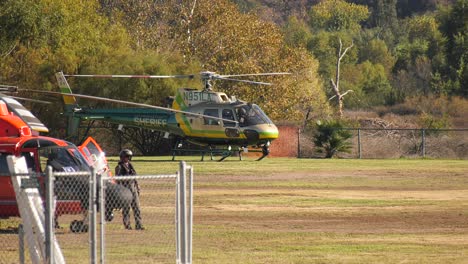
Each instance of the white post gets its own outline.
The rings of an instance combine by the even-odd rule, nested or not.
[[[103,175],[99,175],[99,187],[100,187],[99,192],[99,196],[100,218],[100,264],[105,263],[105,253],[104,255],[105,249],[105,216],[106,212],[105,195],[105,182],[107,183],[107,177],[105,181],[104,182],[104,177]]]
[[[11,180],[14,188],[19,211],[23,222],[24,234],[26,238],[32,263],[44,263],[43,242],[38,239],[36,234],[33,230],[33,225],[38,228],[37,232],[41,233],[41,228],[43,234],[42,224],[38,216],[34,214],[33,210],[34,202],[28,199],[33,199],[33,197],[40,197],[37,189],[22,189],[22,180],[25,180],[29,178],[24,174],[28,174],[26,162],[24,157],[19,158],[14,156],[8,156],[7,160],[11,176]]]
[[[47,263],[45,243],[46,241],[45,232],[45,219],[43,201],[39,193],[36,178],[31,178],[29,174],[25,159],[24,157],[7,156],[7,160],[13,186],[15,191],[18,208],[20,212],[32,262],[35,263]],[[50,238],[51,247],[54,252],[51,262],[57,264],[65,263],[62,253],[54,234]]]
[[[54,256],[53,237],[54,227],[53,223],[55,212],[53,204],[54,191],[53,187],[53,174],[51,166],[47,166],[46,175],[46,185],[45,200],[46,198],[45,207],[46,205],[45,212],[45,233],[46,255],[46,263],[53,264]]]
[[[187,240],[188,246],[188,263],[192,263],[192,244],[193,224],[193,166],[189,166],[189,198],[190,202],[189,207],[188,230],[188,242]]]
[[[23,224],[19,224],[18,230],[19,242],[19,258],[20,264],[24,264],[25,263],[24,246],[24,235]]]
[[[187,236],[187,223],[186,194],[186,185],[185,181],[186,177],[186,166],[185,161],[180,161],[180,167],[179,171],[180,175],[179,188],[179,204],[180,208],[179,212],[179,216],[180,222],[179,220],[180,243],[181,248],[180,249],[180,260],[182,264],[187,264]]]
[[[180,186],[180,180],[181,174],[179,170],[176,174],[177,175],[176,180],[176,187],[175,194],[176,192],[175,201],[175,206],[176,208],[175,213],[176,243],[176,263],[179,264],[181,263],[180,242],[181,244],[180,237],[180,205],[179,200],[180,198],[179,194],[180,190],[179,184]]]
[[[89,227],[90,249],[90,263],[96,263],[97,257],[97,239],[96,218],[96,214],[97,210],[96,205],[96,193],[97,189],[96,180],[96,172],[95,168],[92,168],[92,172],[89,178],[89,206],[88,210],[90,218],[89,220]],[[83,225],[88,224],[88,223],[83,223]]]

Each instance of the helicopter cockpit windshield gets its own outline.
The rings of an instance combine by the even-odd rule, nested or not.
[[[241,127],[254,125],[265,124],[272,124],[272,122],[262,110],[255,104],[244,104],[246,105],[239,106],[236,110],[238,116],[239,124]]]
[[[58,147],[58,146],[43,148],[40,149],[40,154],[41,158],[47,160],[44,165],[42,161],[40,165],[51,166],[54,171],[68,172],[89,171],[90,168],[84,157],[81,154],[75,146],[68,145],[70,146],[64,146]],[[45,168],[42,169],[45,171]]]

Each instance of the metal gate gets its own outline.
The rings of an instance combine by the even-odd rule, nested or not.
[[[18,204],[23,204],[21,212],[22,229],[18,231],[20,244],[18,255],[19,262],[46,263],[130,263],[140,262],[163,263],[179,263],[183,264],[192,262],[193,168],[182,161],[176,173],[165,175],[143,175],[120,177],[99,176],[94,172],[53,172],[49,167],[45,177],[45,194],[41,195],[34,186],[26,187],[27,182],[37,181],[37,175],[17,174],[12,176],[18,183],[16,188]],[[145,230],[126,230],[120,221],[122,210],[115,205],[118,198],[112,191],[122,190],[118,181],[137,180],[141,186],[141,213],[145,222]],[[18,262],[10,259],[7,263]],[[17,245],[19,241],[10,241]],[[111,209],[113,216],[109,215]],[[30,252],[25,254],[22,250]]]

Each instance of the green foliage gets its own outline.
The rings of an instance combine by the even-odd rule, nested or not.
[[[379,64],[383,66],[387,74],[390,74],[393,67],[395,63],[395,59],[391,52],[384,41],[379,39],[372,39],[367,41],[359,42],[358,46],[359,50],[359,61],[362,62],[368,61],[374,64]]]
[[[442,117],[437,117],[431,114],[425,112],[421,114],[420,119],[420,126],[424,128],[431,129],[444,129],[449,128],[451,127],[451,123],[447,115],[443,115]]]
[[[350,89],[354,91],[345,97],[346,106],[356,108],[404,102],[407,97],[419,94],[454,95],[468,97],[468,58],[466,0],[452,0],[436,9],[436,0],[424,1],[367,0],[283,1],[248,0],[236,1],[242,8],[226,0],[181,1],[177,0],[160,1],[144,0],[139,1],[19,0],[0,0],[0,82],[8,84],[17,84],[24,88],[56,90],[55,72],[61,70],[67,73],[175,74],[192,73],[209,70],[224,74],[232,74],[283,71],[292,72],[292,76],[261,79],[275,84],[269,87],[255,87],[238,83],[216,82],[215,88],[245,100],[257,103],[275,120],[285,119],[298,121],[304,118],[305,109],[313,109],[314,114],[326,116],[329,112],[326,92],[330,78],[334,78],[339,38],[346,46],[353,42],[354,46],[343,59],[341,85],[344,91]],[[141,102],[160,104],[180,86],[198,87],[199,83],[174,80],[78,80],[70,78],[71,85],[79,92]],[[64,127],[59,116],[60,104],[48,107],[31,105],[42,120],[52,129]],[[267,21],[284,22],[280,27]]]
[[[369,14],[368,8],[366,6],[349,3],[343,0],[324,0],[310,9],[310,19],[311,27],[316,30],[339,31],[347,30],[356,32],[361,28],[360,23],[368,18]]]
[[[316,124],[316,132],[314,136],[314,143],[317,148],[319,153],[325,153],[325,158],[331,158],[335,156],[340,152],[347,152],[349,153],[352,146],[348,140],[351,138],[352,134],[349,130],[345,130],[345,122],[338,120],[327,120],[323,122],[319,121]]]
[[[384,28],[388,28],[392,30],[397,27],[397,0],[377,0],[374,1],[371,20],[371,24],[377,27]]]
[[[337,57],[339,46],[339,39],[341,39],[345,46],[349,45],[352,41],[352,36],[344,32],[331,32],[321,31],[314,34],[308,44],[307,48],[320,62],[319,68],[318,72],[327,83],[329,82],[330,78],[334,78],[336,69],[336,65]],[[355,63],[358,59],[357,57],[358,53],[357,49],[352,48],[348,51],[346,55],[341,62],[341,65],[350,64]]]
[[[444,81],[448,84],[451,94],[460,95],[468,98],[468,40],[468,19],[466,19],[466,15],[468,12],[468,6],[465,0],[457,0],[452,6],[444,8],[440,8],[438,14],[437,18],[440,24],[440,29],[442,33],[447,40],[445,52],[445,64],[441,65],[439,72],[444,72],[446,73],[442,79]]]
[[[44,90],[55,89],[56,85],[54,73],[60,70],[69,73],[76,72],[80,69],[99,62],[106,61],[111,57],[121,54],[130,53],[128,36],[123,28],[117,24],[110,24],[107,19],[96,12],[99,6],[97,2],[86,2],[74,0],[61,1],[55,0],[43,0],[39,1],[5,1],[1,3],[0,10],[7,10],[1,15],[5,18],[0,21],[0,28],[5,31],[14,46],[6,56],[1,60],[0,67],[1,78],[11,83],[19,84],[21,88]],[[35,114],[50,128],[52,137],[58,134],[58,129],[64,126],[62,120],[57,114],[61,112],[59,103],[48,107],[38,106],[34,107]],[[16,30],[10,30],[11,27],[18,27]]]
[[[386,74],[385,69],[381,64],[374,64],[369,61],[366,61],[357,65],[344,68],[342,74],[343,80],[341,84],[344,91],[349,89],[354,91],[346,98],[347,106],[359,108],[368,108],[374,106],[389,104],[392,100],[392,88]]]
[[[305,23],[301,21],[296,17],[289,17],[287,22],[283,27],[285,41],[289,46],[296,47],[301,47],[305,48],[310,39],[311,39],[312,35],[309,29]]]
[[[319,112],[327,112],[327,102],[320,80],[317,75],[318,62],[302,48],[293,48],[286,45],[280,29],[273,24],[263,22],[253,15],[240,13],[234,4],[224,1],[197,1],[197,5],[189,24],[176,24],[173,29],[173,35],[178,43],[185,43],[184,54],[189,59],[197,58],[206,70],[210,70],[225,74],[235,74],[269,72],[291,72],[293,77],[284,77],[262,78],[262,80],[272,82],[273,86],[255,86],[233,82],[215,82],[215,89],[248,101],[259,104],[272,119],[277,120],[285,119],[298,121],[303,119],[305,109],[311,106]],[[174,5],[172,13],[189,13],[189,7]],[[210,12],[203,12],[199,10],[210,10]],[[190,33],[186,30],[190,27]]]
[[[174,95],[177,88],[187,85],[188,80],[182,79],[135,79],[129,78],[127,79],[81,79],[71,80],[71,85],[83,93],[88,94],[117,99],[156,105],[165,105],[165,101],[166,97]],[[158,73],[162,75],[183,74],[187,74],[201,71],[197,63],[184,63],[183,57],[175,53],[171,54],[157,53],[149,51],[137,51],[127,54],[121,54],[111,57],[107,60],[84,66],[80,69],[82,74],[92,74],[97,72],[103,74],[130,74],[141,75]],[[100,86],[100,90],[95,88]],[[195,85],[199,83],[194,81]]]

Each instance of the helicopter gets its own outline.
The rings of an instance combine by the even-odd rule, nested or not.
[[[206,152],[212,154],[215,150],[223,155],[219,162],[232,155],[232,147],[237,147],[241,158],[242,151],[248,151],[248,147],[261,149],[262,156],[256,160],[261,160],[269,154],[269,148],[272,141],[278,138],[279,134],[276,126],[258,105],[230,97],[226,93],[213,91],[212,80],[223,80],[262,85],[272,85],[270,83],[239,79],[237,77],[284,75],[290,74],[281,72],[252,74],[220,75],[214,72],[206,71],[196,75],[87,75],[55,73],[61,92],[52,92],[40,91],[45,93],[62,95],[65,105],[65,115],[69,116],[68,125],[68,131],[73,133],[77,131],[81,120],[99,120],[125,126],[144,128],[175,135],[176,143],[173,149],[173,160],[176,151],[184,151],[183,146],[187,142],[207,148]],[[78,94],[73,94],[66,77],[115,78],[192,78],[199,77],[203,83],[203,89],[179,88],[175,96],[170,99],[169,107],[164,107]],[[86,108],[77,104],[76,98],[82,98],[129,105],[133,108]]]
[[[20,216],[15,194],[7,164],[7,156],[12,155],[24,157],[30,174],[37,176],[39,192],[44,194],[45,173],[47,165],[51,165],[55,171],[71,172],[76,171],[90,171],[93,166],[99,174],[112,177],[103,151],[94,139],[90,137],[81,145],[77,146],[70,142],[55,138],[40,135],[40,131],[44,133],[50,132],[47,127],[19,102],[10,96],[0,93],[0,201],[0,218],[7,218]],[[84,220],[74,220],[70,225],[71,232],[84,232],[88,229],[85,223],[87,215],[87,208],[89,204],[89,184],[87,179],[83,177],[63,177],[55,180],[56,205],[55,214],[55,219],[64,214],[83,214]],[[111,221],[113,217],[113,211],[130,205],[132,198],[131,192],[124,187],[110,180],[106,187],[106,201],[105,216],[107,221]],[[11,87],[0,87],[0,91],[11,92]],[[58,220],[55,226],[58,227]]]

